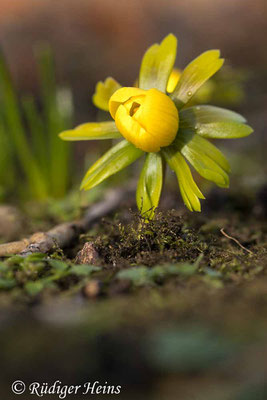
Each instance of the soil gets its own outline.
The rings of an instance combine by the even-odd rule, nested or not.
[[[53,383],[56,378],[71,384],[97,380],[103,383],[119,384],[123,387],[119,399],[168,399],[264,400],[267,396],[266,378],[267,340],[267,257],[266,186],[252,198],[246,194],[228,192],[224,196],[215,191],[209,195],[203,214],[192,214],[177,206],[175,195],[163,200],[163,205],[153,221],[147,223],[143,217],[129,210],[133,203],[126,204],[114,215],[101,221],[72,247],[63,252],[59,249],[49,256],[37,255],[24,259],[13,257],[0,263],[2,289],[0,293],[1,315],[0,320],[1,338],[0,381],[6,399],[12,398],[8,384],[15,376],[27,382],[42,380]]]

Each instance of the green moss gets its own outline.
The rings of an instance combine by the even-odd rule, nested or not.
[[[65,252],[58,248],[50,257],[43,254],[34,254],[26,258],[18,256],[11,257],[0,263],[0,296],[15,299],[20,298],[27,301],[33,297],[48,296],[72,295],[76,293],[83,293],[90,279],[97,280],[101,295],[109,298],[125,292],[134,299],[140,288],[149,290],[172,287],[171,291],[180,286],[193,287],[192,292],[203,285],[214,290],[226,288],[231,285],[238,285],[264,275],[266,271],[267,257],[266,232],[263,222],[254,218],[250,220],[244,219],[243,215],[232,212],[230,220],[226,213],[218,210],[214,218],[212,213],[208,216],[192,214],[182,215],[178,211],[157,212],[153,221],[147,222],[139,214],[129,214],[123,209],[116,217],[106,219],[94,227],[90,235],[81,236],[80,243]],[[76,267],[66,256],[75,259],[78,250],[89,239],[99,253],[99,267],[82,265]],[[224,236],[220,231],[222,227],[231,235],[237,238],[250,252],[243,249],[235,242]]]
[[[21,298],[27,301],[30,297],[39,295],[42,292],[52,290],[53,294],[68,290],[71,286],[72,289],[79,286],[81,280],[86,282],[90,275],[100,270],[100,267],[89,265],[75,265],[68,261],[58,260],[58,253],[55,253],[54,258],[49,257],[45,254],[39,253],[35,253],[26,257],[16,256],[11,257],[0,263],[0,291],[5,292],[13,290],[16,298]]]

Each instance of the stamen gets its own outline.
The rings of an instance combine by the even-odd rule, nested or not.
[[[130,110],[129,115],[132,117],[136,112],[140,106],[140,104],[136,102],[133,102]]]

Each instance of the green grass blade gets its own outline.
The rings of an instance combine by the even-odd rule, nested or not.
[[[32,151],[35,156],[38,160],[40,167],[45,178],[47,182],[47,186],[49,187],[49,182],[48,167],[49,163],[48,156],[48,144],[45,135],[44,124],[33,97],[29,95],[29,96],[22,98],[22,104],[28,126],[31,133]]]
[[[4,199],[7,194],[14,188],[15,178],[15,165],[12,152],[12,148],[10,145],[10,141],[8,140],[8,136],[6,128],[1,114],[0,115],[0,201]]]
[[[64,114],[60,109],[58,94],[56,86],[54,62],[51,50],[49,46],[44,46],[38,50],[37,59],[39,67],[41,83],[42,98],[44,109],[45,125],[45,129],[47,133],[47,141],[48,143],[50,164],[49,172],[51,188],[51,194],[55,197],[62,197],[66,192],[69,182],[70,176],[69,172],[70,156],[70,147],[68,143],[62,141],[58,136],[59,133],[70,126],[71,115],[62,115]]]
[[[0,79],[1,97],[5,121],[10,139],[14,148],[15,153],[26,176],[31,193],[35,198],[42,199],[47,196],[47,191],[45,182],[27,142],[27,137],[23,125],[17,97],[13,87],[9,72],[5,63],[4,57],[0,54]]]

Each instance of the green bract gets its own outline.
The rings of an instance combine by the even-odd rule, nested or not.
[[[206,105],[194,106],[186,108],[187,103],[201,86],[220,69],[224,62],[218,50],[211,50],[203,53],[189,64],[182,73],[174,90],[168,94],[177,107],[179,119],[179,127],[175,138],[170,145],[163,147],[157,153],[145,153],[134,145],[123,138],[114,121],[95,123],[85,123],[72,130],[61,132],[60,137],[65,140],[123,139],[102,156],[87,172],[80,188],[87,190],[97,185],[110,176],[121,170],[132,163],[143,155],[146,156],[137,187],[136,198],[138,209],[149,218],[153,217],[154,210],[158,205],[162,189],[164,173],[166,162],[175,173],[183,200],[190,211],[201,211],[200,200],[205,198],[193,179],[192,174],[187,162],[203,177],[221,187],[228,187],[230,167],[228,162],[222,153],[206,139],[220,139],[239,138],[247,136],[253,131],[251,127],[245,124],[246,120],[240,115],[234,112],[217,107]],[[142,60],[139,77],[139,88],[147,91],[155,89],[166,94],[166,88],[175,63],[177,44],[176,36],[170,34],[159,44],[155,44],[148,49]],[[112,95],[118,90],[122,90],[120,84],[110,77],[103,82],[98,82],[93,99],[94,104],[102,110],[109,111],[109,101]],[[130,110],[129,117],[133,117],[140,104],[135,103],[133,98],[124,100],[117,107],[127,106],[131,100],[134,107]],[[129,87],[124,93],[130,93]],[[142,97],[146,92],[139,92]],[[151,119],[155,117],[151,111]]]

